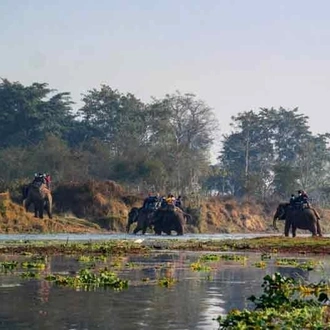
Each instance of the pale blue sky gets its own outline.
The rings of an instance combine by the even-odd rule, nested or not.
[[[316,133],[330,132],[330,41],[330,1],[324,0],[208,0],[158,1],[152,0],[126,1],[96,0],[92,1],[76,0],[0,0],[0,77],[29,84],[35,81],[49,83],[50,87],[71,92],[74,101],[78,102],[82,93],[103,83],[124,92],[131,92],[144,101],[149,101],[151,96],[159,97],[177,90],[194,93],[209,104],[217,114],[223,134],[229,130],[230,117],[240,112],[261,107],[299,107],[301,112],[309,116],[312,130]]]

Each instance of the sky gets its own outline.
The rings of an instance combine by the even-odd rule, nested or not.
[[[160,97],[176,91],[193,93],[208,104],[214,111],[219,122],[220,134],[229,133],[231,118],[241,112],[267,107],[299,108],[300,112],[308,116],[312,132],[316,134],[330,132],[330,16],[330,1],[326,0],[178,0],[117,0],[0,0],[0,77],[26,85],[36,82],[44,82],[61,92],[70,92],[78,108],[82,93],[105,84],[124,93],[130,92],[146,103],[153,97]]]

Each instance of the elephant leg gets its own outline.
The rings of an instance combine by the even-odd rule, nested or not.
[[[129,233],[130,227],[131,224],[129,222],[126,227],[126,232]]]
[[[136,234],[142,229],[138,227],[140,226],[135,226],[137,227],[133,230],[133,234]]]
[[[147,225],[145,224],[142,229],[142,234],[144,235],[145,234],[147,229]]]
[[[39,211],[39,218],[42,219],[43,219],[44,206],[44,202],[43,201],[39,201],[37,204],[36,202],[37,206],[37,207]]]
[[[316,223],[317,222],[313,223],[312,222],[310,230],[311,232],[313,237],[317,235],[317,227]]]
[[[28,212],[29,208],[29,207],[31,203],[30,199],[26,198],[28,199],[23,200],[23,207],[24,207],[26,212]]]
[[[289,232],[291,224],[287,219],[285,222],[285,226],[284,233],[287,238],[289,236]]]
[[[38,210],[39,212],[37,204],[34,204],[34,217],[37,218],[38,218]]]
[[[316,225],[317,230],[317,234],[321,237],[324,236],[322,234],[321,227],[319,221],[320,220],[317,220]]]
[[[297,227],[296,225],[292,224],[292,237],[296,237],[296,233]]]

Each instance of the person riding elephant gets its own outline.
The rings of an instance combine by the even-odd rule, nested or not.
[[[26,211],[28,211],[30,205],[34,203],[34,209],[35,217],[43,218],[43,213],[45,208],[50,219],[52,218],[52,197],[51,193],[47,187],[45,183],[37,181],[30,184],[25,191],[27,194],[26,198],[23,200],[23,204],[25,207]]]
[[[163,208],[159,208],[161,209],[156,210],[153,216],[154,226],[154,230],[157,235],[161,235],[163,231],[166,235],[171,235],[171,231],[176,231],[178,235],[183,235],[184,224],[185,222],[185,217],[184,213],[179,209]]]
[[[277,231],[276,222],[277,219],[281,220],[285,220],[285,226],[284,233],[286,237],[289,236],[290,227],[292,226],[292,236],[295,237],[297,229],[302,229],[309,230],[313,236],[317,235],[322,236],[321,228],[319,222],[319,216],[315,209],[309,208],[298,209],[291,206],[290,203],[280,203],[278,206],[273,218],[273,226]]]

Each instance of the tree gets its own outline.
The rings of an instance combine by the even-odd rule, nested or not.
[[[53,95],[55,91],[48,88],[46,83],[34,83],[30,86],[26,87],[17,82],[12,83],[5,79],[0,84],[0,147],[35,145],[44,139],[47,134],[51,132],[55,135],[61,137],[71,124],[74,118],[71,112],[71,102],[69,93],[60,93]]]

